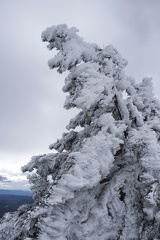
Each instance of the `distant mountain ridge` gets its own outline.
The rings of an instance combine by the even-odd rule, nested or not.
[[[12,190],[4,189],[0,189],[0,195],[12,195],[27,196],[31,196],[31,191],[29,190]]]
[[[0,189],[0,218],[3,217],[4,214],[8,212],[13,212],[17,210],[21,205],[26,204],[32,204],[33,202],[32,195],[31,197],[31,192],[26,190],[10,190]]]

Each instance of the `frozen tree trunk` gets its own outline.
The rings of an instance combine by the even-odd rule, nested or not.
[[[14,240],[18,239],[63,240],[103,240],[118,239],[122,240],[155,239],[160,239],[159,227],[160,219],[160,151],[159,139],[160,135],[160,104],[153,96],[151,79],[145,78],[142,83],[136,84],[133,78],[125,76],[124,69],[127,63],[113,46],[108,46],[102,49],[98,45],[86,43],[83,39],[78,36],[76,28],[69,28],[65,25],[59,25],[46,29],[42,34],[42,40],[47,41],[49,50],[56,48],[58,52],[56,56],[48,62],[50,68],[57,68],[59,73],[70,72],[65,80],[63,91],[68,93],[64,106],[67,110],[73,107],[80,109],[79,113],[71,120],[67,127],[67,132],[55,143],[50,145],[50,149],[56,149],[57,153],[33,157],[29,163],[22,168],[22,172],[33,172],[29,178],[35,203],[30,206],[21,207],[15,214],[6,214],[0,225],[0,238]],[[124,93],[128,96],[124,98]],[[78,132],[77,127],[81,127]]]

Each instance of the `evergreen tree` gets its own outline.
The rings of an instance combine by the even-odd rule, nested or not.
[[[20,207],[17,212],[5,215],[0,224],[0,238],[6,240],[30,239],[49,240],[55,239],[60,240],[108,240],[112,239],[129,240],[139,240],[160,239],[160,231],[159,227],[160,219],[160,149],[159,141],[160,137],[160,104],[153,94],[151,79],[145,78],[142,83],[136,84],[133,78],[125,76],[124,69],[127,63],[112,45],[102,48],[95,44],[86,43],[83,39],[78,36],[76,28],[69,28],[65,25],[59,25],[46,29],[42,34],[42,40],[48,42],[48,50],[57,49],[59,53],[48,63],[50,68],[57,68],[59,73],[68,72],[63,90],[68,93],[64,106],[67,110],[75,107],[81,111],[71,120],[67,127],[67,132],[55,143],[50,145],[50,149],[55,149],[58,153],[36,156],[25,166],[21,168],[23,172],[31,172],[29,180],[35,201],[32,205]]]

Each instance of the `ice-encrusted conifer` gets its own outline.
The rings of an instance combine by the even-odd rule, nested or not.
[[[42,40],[48,42],[48,50],[57,49],[58,53],[49,63],[49,68],[57,68],[58,73],[69,72],[62,90],[68,94],[64,106],[67,110],[76,106],[80,111],[70,122],[67,127],[67,132],[55,143],[50,145],[50,149],[56,149],[57,153],[33,157],[29,163],[22,168],[23,172],[33,172],[29,178],[35,203],[30,206],[21,207],[16,213],[5,215],[0,224],[0,235],[1,239],[15,240],[28,238],[32,239],[47,240],[55,239],[60,240],[105,240],[115,239],[128,240],[134,239],[136,240],[159,239],[160,207],[160,158],[159,133],[160,105],[153,95],[150,79],[146,78],[138,84],[130,77],[125,76],[124,69],[127,63],[112,45],[102,48],[95,44],[86,43],[83,39],[78,36],[76,28],[69,28],[65,25],[59,25],[46,29],[42,34]],[[128,96],[124,98],[124,93]]]

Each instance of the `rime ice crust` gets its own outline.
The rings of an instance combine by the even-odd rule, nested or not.
[[[125,75],[124,69],[127,63],[114,47],[110,45],[101,49],[98,45],[87,43],[77,35],[78,30],[74,28],[69,28],[64,24],[45,29],[42,35],[42,40],[48,42],[48,50],[56,48],[58,52],[56,56],[50,60],[48,64],[51,69],[56,68],[59,73],[68,72],[63,89],[68,94],[64,106],[67,110],[75,106],[81,111],[71,120],[67,127],[68,131],[55,143],[50,145],[50,149],[56,149],[57,153],[38,156],[33,157],[29,163],[22,168],[22,172],[33,172],[29,178],[35,203],[30,206],[21,207],[16,213],[5,215],[0,224],[0,238],[5,239],[37,239],[44,240],[60,239],[103,240],[118,239],[123,240],[140,239],[144,240],[159,239],[160,207],[160,191],[159,187],[160,177],[160,148],[159,144],[160,134],[160,105],[158,100],[153,96],[151,79],[147,78],[137,85],[134,79]],[[77,130],[80,125],[81,129]]]

